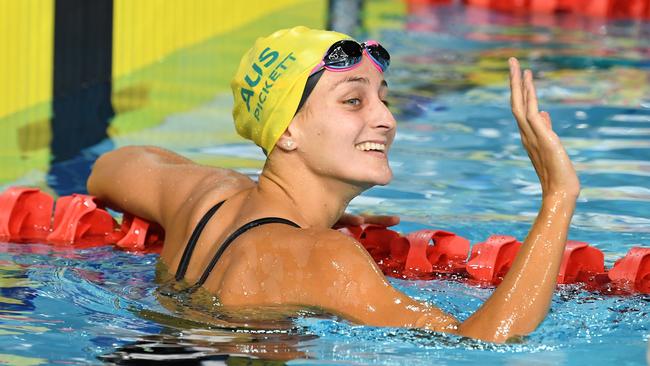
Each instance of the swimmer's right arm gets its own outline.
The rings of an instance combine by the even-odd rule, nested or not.
[[[103,155],[96,161],[87,183],[88,192],[113,207],[145,219],[165,225],[173,220],[180,207],[195,195],[199,197],[207,190],[219,185],[238,187],[254,184],[249,178],[231,170],[205,166],[197,164],[188,159],[168,150],[151,146],[128,146],[114,150]]]

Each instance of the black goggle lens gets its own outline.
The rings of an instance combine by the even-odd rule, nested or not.
[[[338,68],[343,68],[348,67],[360,62],[362,55],[362,51],[360,46],[357,42],[349,40],[343,40],[335,43],[328,49],[324,61],[325,65],[328,66]]]
[[[362,58],[364,47],[373,59],[380,66],[383,71],[387,69],[390,63],[390,56],[386,50],[381,45],[377,44],[368,45],[359,43],[352,40],[343,40],[335,43],[329,48],[324,58],[324,65],[329,67],[338,68],[344,68],[352,66],[359,63]]]
[[[385,48],[378,44],[374,44],[372,45],[366,45],[365,48],[370,55],[381,67],[384,72],[389,66],[390,64],[390,56],[388,52]]]

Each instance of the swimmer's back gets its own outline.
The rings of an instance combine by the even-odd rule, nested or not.
[[[295,305],[321,309],[355,322],[380,326],[422,326],[430,329],[439,330],[455,325],[457,320],[434,307],[424,306],[400,292],[390,285],[365,249],[355,240],[335,230],[311,228],[303,229],[281,224],[270,224],[242,234],[226,251],[203,287],[216,296],[221,304],[227,306],[240,306]]]
[[[231,170],[198,165],[189,160],[168,151],[153,147],[126,147],[105,154],[98,160],[88,183],[90,193],[135,215],[160,223],[165,229],[166,237],[161,259],[171,274],[175,274],[189,239],[197,225],[208,211],[221,201],[226,201],[207,222],[196,244],[184,277],[189,286],[194,284],[204,273],[208,264],[228,236],[243,225],[263,217],[276,216],[296,222],[300,221],[283,201],[257,202],[249,196],[257,185],[246,176]],[[330,256],[337,253],[330,252],[336,245],[331,238],[350,245],[350,250],[359,252],[363,260],[376,269],[374,262],[357,243],[331,229],[297,229],[285,224],[274,223],[254,228],[235,239],[212,270],[204,287],[210,291],[222,293],[222,301],[241,302],[245,296],[250,302],[260,301],[259,297],[249,296],[258,290],[249,291],[255,282],[266,288],[270,299],[282,288],[294,287],[302,277],[309,280],[320,269],[320,262],[331,263]],[[113,202],[113,197],[120,197],[120,202]],[[323,247],[323,242],[328,242],[329,247]]]
[[[161,258],[170,270],[176,274],[178,280],[184,280],[189,285],[195,285],[201,278],[201,282],[211,283],[213,278],[222,276],[224,267],[224,257],[230,257],[229,247],[240,246],[242,236],[252,242],[263,241],[268,244],[270,240],[267,236],[274,231],[275,226],[287,226],[298,227],[293,221],[275,216],[270,216],[273,210],[255,209],[250,209],[249,197],[250,189],[244,189],[226,198],[214,191],[209,197],[224,198],[214,205],[215,199],[199,200],[199,204],[192,204],[190,200],[178,211],[179,221],[185,221],[184,229],[173,231],[166,239],[166,243]]]
[[[435,308],[422,305],[393,288],[383,276],[373,260],[357,241],[329,228],[299,228],[277,223],[254,228],[239,236],[223,254],[203,287],[217,296],[223,305],[267,305],[286,304],[318,307],[352,320],[371,325],[414,326],[425,320],[431,330],[456,321]],[[127,147],[110,152],[98,159],[88,182],[89,192],[108,203],[140,217],[160,223],[166,231],[165,245],[161,257],[171,275],[175,273],[186,245],[194,229],[206,212],[221,201],[226,201],[215,215],[208,221],[199,239],[184,277],[189,286],[200,278],[215,253],[228,235],[250,221],[263,217],[275,216],[301,223],[286,201],[276,201],[272,194],[263,203],[248,197],[255,192],[256,184],[246,176],[230,170],[198,165],[169,151],[151,147]]]

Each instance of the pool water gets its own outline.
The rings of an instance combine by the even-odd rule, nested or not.
[[[496,233],[524,238],[540,204],[540,189],[519,137],[509,106],[506,59],[513,55],[535,71],[541,108],[550,112],[556,129],[575,164],[583,187],[571,228],[570,239],[586,241],[603,251],[608,268],[634,245],[650,245],[650,23],[574,17],[567,15],[535,17],[491,12],[483,9],[448,6],[422,9],[408,17],[390,20],[398,26],[367,30],[369,38],[379,39],[391,52],[393,62],[388,77],[398,132],[390,158],[396,179],[388,186],[371,189],[352,202],[349,211],[400,215],[402,222],[396,229],[403,233],[427,227],[451,230],[477,243]],[[173,311],[163,305],[165,297],[155,281],[156,255],[135,255],[104,247],[81,250],[57,248],[48,245],[0,243],[0,363],[31,365],[39,364],[140,363],[258,365],[292,364],[419,365],[442,364],[617,364],[624,365],[645,364],[650,330],[650,295],[615,296],[587,291],[576,285],[558,286],[549,315],[537,330],[518,343],[498,345],[418,330],[358,326],[332,317],[304,312],[271,326],[251,320],[233,327],[186,320],[182,306]],[[230,96],[217,94],[210,103],[169,118],[147,131],[116,137],[93,148],[85,158],[119,145],[147,142],[147,136],[170,136],[184,128],[195,131],[196,138],[166,139],[163,145],[199,161],[225,165],[254,176],[261,167],[263,157],[260,150],[244,142],[205,141],[199,134],[215,134],[230,129]],[[393,285],[416,299],[438,305],[461,319],[468,317],[494,290],[453,281],[407,281],[391,279]],[[70,191],[83,189],[83,179],[64,183]]]

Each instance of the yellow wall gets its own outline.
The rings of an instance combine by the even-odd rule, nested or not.
[[[53,21],[53,0],[0,0],[0,118],[7,115],[47,100],[51,99],[52,77]]]
[[[166,54],[253,21],[262,16],[291,5],[305,1],[298,0],[248,1],[181,0],[114,0],[114,27],[113,76],[116,78],[156,61]]]
[[[155,62],[169,53],[245,24],[274,11],[301,2],[301,0],[280,0],[259,2],[245,1],[184,0],[116,0],[114,4],[113,75],[116,78]],[[0,0],[0,43],[1,47],[0,66],[0,118],[34,105],[51,100],[52,77],[54,0]]]
[[[225,0],[114,0],[113,25],[113,87],[112,104],[117,114],[111,122],[110,135],[127,134],[160,124],[167,116],[193,108],[213,98],[217,93],[227,93],[229,81],[243,52],[253,43],[254,39],[278,29],[300,24],[315,27],[323,27],[325,22],[326,0],[229,1]],[[45,186],[44,177],[49,167],[51,130],[50,125],[51,114],[54,11],[55,0],[0,0],[0,185],[20,182]],[[149,143],[165,142],[153,138]]]

